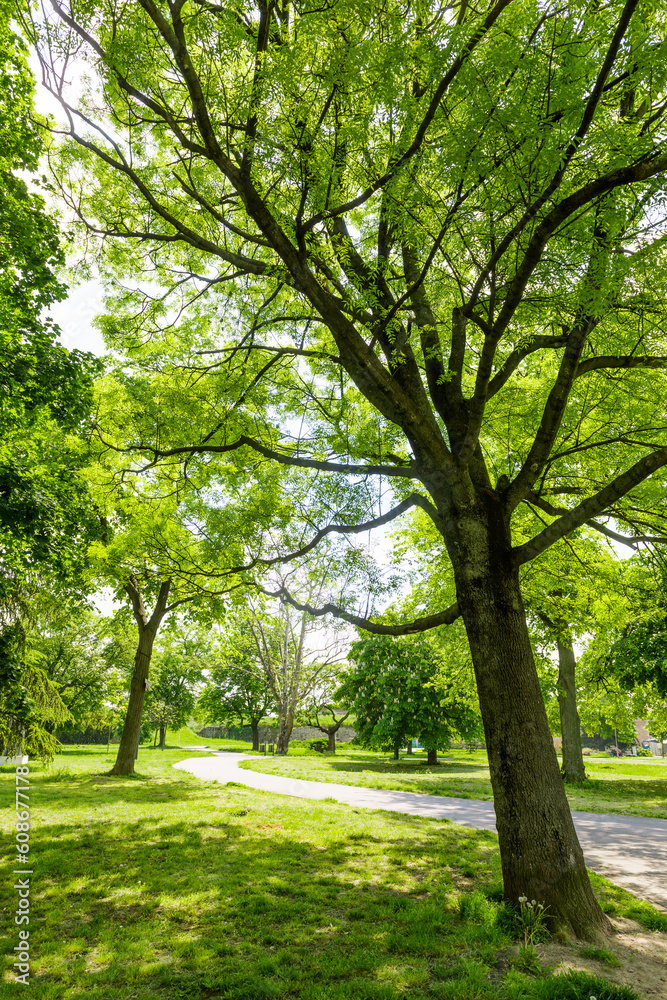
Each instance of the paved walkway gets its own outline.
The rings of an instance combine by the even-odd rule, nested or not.
[[[435,818],[445,818],[472,827],[496,830],[495,813],[492,802],[391,790],[372,789],[355,786],[282,777],[238,768],[239,761],[258,759],[241,753],[226,752],[218,753],[212,752],[210,757],[190,759],[173,765],[203,779],[222,782],[235,781],[252,788],[281,794],[320,800],[328,798],[357,807],[387,810]],[[587,866],[667,911],[667,820],[586,812],[572,812],[573,818]]]

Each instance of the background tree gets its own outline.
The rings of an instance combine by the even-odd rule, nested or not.
[[[614,632],[606,636],[609,648],[606,658],[600,663],[605,675],[611,673],[627,691],[646,683],[652,683],[661,697],[667,697],[667,600],[665,596],[667,576],[663,563],[647,554],[641,554],[633,560],[634,565],[628,567],[627,580],[629,608],[625,624],[620,619]]]
[[[214,478],[204,470],[182,483],[173,468],[150,469],[148,476],[137,476],[124,447],[156,418],[176,427],[192,419],[197,407],[185,407],[179,393],[180,376],[174,373],[165,381],[150,373],[129,374],[123,364],[110,365],[106,374],[96,381],[97,429],[101,437],[91,442],[91,461],[86,470],[87,481],[106,525],[105,539],[90,547],[95,579],[112,587],[118,600],[128,601],[138,631],[134,668],[124,728],[112,774],[132,774],[154,644],[160,629],[171,613],[186,614],[191,621],[212,624],[223,616],[227,595],[244,586],[243,570],[258,563],[271,565],[281,559],[263,555],[264,535],[281,531],[289,516],[279,484],[285,473],[272,467],[258,471],[250,484],[236,461],[230,462],[222,478],[218,469]],[[202,395],[207,402],[212,388],[207,385]]]
[[[393,750],[395,760],[399,760],[399,749],[415,736],[427,750],[429,764],[437,764],[437,749],[447,749],[452,739],[480,735],[480,718],[469,705],[448,693],[438,681],[442,666],[433,643],[425,639],[370,636],[353,643],[349,655],[352,663],[336,695],[353,708],[357,740],[363,744]]]
[[[327,752],[336,753],[336,735],[350,715],[350,710],[338,706],[328,692],[322,692],[318,697],[312,697],[311,701],[302,714],[305,725],[318,729],[327,736]]]
[[[637,510],[656,504],[649,479],[666,466],[664,301],[664,13],[634,0],[611,0],[602,14],[582,1],[548,9],[520,0],[498,0],[489,7],[384,4],[371,10],[345,0],[322,6],[261,3],[256,7],[102,1],[45,8],[32,30],[48,87],[66,111],[57,127],[67,135],[56,170],[64,203],[99,240],[101,272],[135,281],[135,290],[120,288],[104,325],[120,348],[150,343],[136,364],[161,351],[179,373],[183,412],[194,395],[197,405],[180,425],[164,429],[162,417],[132,445],[152,462],[182,459],[188,473],[240,452],[251,469],[266,459],[332,477],[339,502],[314,506],[309,522],[314,543],[326,532],[355,533],[417,505],[429,513],[446,546],[457,603],[433,608],[421,621],[388,625],[353,611],[349,595],[337,611],[370,629],[407,633],[463,618],[471,651],[489,756],[506,896],[540,898],[552,924],[587,937],[611,930],[592,893],[560,777],[533,657],[520,584],[520,569],[577,528],[609,513],[632,534],[641,530]],[[70,57],[90,65],[92,97],[68,87]],[[367,491],[367,515],[347,506],[344,483],[357,475]],[[366,485],[371,475],[391,483],[391,510],[378,514],[380,486]],[[207,376],[228,389],[202,399]],[[524,505],[535,514],[527,529],[515,513]]]
[[[59,603],[58,607],[49,609],[42,608],[34,630],[27,638],[33,657],[53,684],[71,717],[71,725],[84,730],[99,716],[108,693],[110,665],[103,652],[109,640],[107,619],[85,606]]]
[[[23,425],[38,411],[47,409],[60,426],[74,427],[85,415],[91,399],[91,375],[100,364],[89,354],[78,351],[69,352],[57,341],[58,329],[46,313],[50,305],[66,297],[67,289],[59,278],[64,262],[58,225],[38,192],[39,186],[48,187],[47,179],[37,174],[43,148],[42,135],[33,118],[34,80],[28,66],[28,48],[15,30],[15,6],[3,0],[0,4],[0,228],[0,378],[2,382],[0,401],[0,426],[4,436],[9,428]],[[4,450],[0,454],[5,462],[9,460]]]
[[[583,655],[586,689],[582,694],[588,726],[608,738],[613,737],[615,728],[623,741],[633,742],[635,738],[634,720],[645,719],[652,734],[659,738],[667,737],[667,644],[665,637],[667,626],[664,593],[665,569],[661,550],[642,550],[624,563],[621,584],[622,589],[623,613],[619,613],[593,636]]]
[[[252,750],[259,751],[259,724],[266,715],[271,713],[275,706],[273,694],[269,686],[266,674],[258,658],[255,644],[251,635],[239,628],[231,630],[228,624],[225,637],[218,651],[215,664],[209,668],[207,680],[198,702],[200,710],[205,713],[207,721],[213,724],[237,724],[242,727],[249,724],[252,732]]]
[[[24,754],[46,760],[52,760],[57,748],[57,743],[49,731],[54,726],[68,721],[71,717],[57,690],[44,671],[25,655],[25,638],[20,622],[16,621],[11,624],[5,624],[0,634],[0,753],[8,757]]]
[[[341,655],[341,647],[338,638],[305,612],[296,612],[282,602],[273,613],[263,604],[248,602],[247,611],[239,620],[239,628],[230,642],[240,642],[235,654],[252,649],[252,657],[261,670],[278,718],[277,754],[286,754],[297,714],[322,686],[330,685],[336,670],[335,666]]]
[[[558,723],[555,729],[562,737],[562,774],[566,782],[583,781],[585,777],[581,738],[581,722],[578,709],[578,689],[580,685],[575,643],[588,644],[591,635],[607,631],[626,619],[629,612],[623,584],[623,564],[593,532],[580,530],[567,543],[554,546],[542,560],[528,570],[524,583],[525,600],[534,626],[535,641],[556,648],[558,667],[556,694],[558,705]]]
[[[166,742],[166,728],[179,729],[189,721],[196,702],[197,688],[201,681],[204,667],[201,644],[195,636],[181,630],[170,632],[163,642],[163,647],[159,652],[156,665],[146,701],[146,719],[159,733],[159,748],[164,749]]]

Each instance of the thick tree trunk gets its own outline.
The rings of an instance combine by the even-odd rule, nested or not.
[[[327,733],[328,739],[328,743],[327,750],[330,752],[335,753],[336,749],[336,743],[335,736],[338,728],[331,730]]]
[[[166,744],[166,725],[160,725],[160,737],[159,748],[164,751]]]
[[[427,763],[430,765],[435,765],[438,763],[437,754],[437,749],[429,749],[427,752]]]
[[[112,775],[129,775],[134,773],[135,757],[140,734],[142,713],[147,686],[153,645],[160,624],[166,612],[166,604],[170,587],[170,580],[162,583],[154,612],[148,620],[143,604],[142,597],[136,579],[133,575],[126,583],[126,590],[132,601],[139,637],[127,711],[115,765],[107,774]]]
[[[251,718],[250,722],[252,733],[252,750],[259,752],[259,719]]]
[[[412,756],[413,752],[412,741],[410,740],[407,745],[407,754]]]
[[[579,782],[584,780],[586,776],[582,751],[580,722],[576,700],[576,660],[570,635],[562,633],[556,638],[559,658],[558,694],[562,739],[562,774],[566,782]]]
[[[394,743],[393,755],[393,759],[397,761],[399,760],[400,743],[398,741]]]
[[[470,644],[485,732],[498,831],[505,897],[516,903],[521,894],[544,904],[551,929],[589,939],[599,939],[613,930],[595,899],[571,816],[548,723],[531,647],[519,583],[507,546],[501,552],[486,545],[484,526],[477,521],[468,535],[468,544],[453,546],[457,561],[457,596]]]
[[[288,754],[289,748],[289,742],[293,728],[294,722],[294,712],[288,711],[285,715],[281,715],[279,721],[279,728],[276,746],[276,753],[283,755]]]

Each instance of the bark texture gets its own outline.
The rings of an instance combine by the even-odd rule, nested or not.
[[[132,575],[125,584],[126,591],[131,601],[138,629],[138,642],[126,716],[117,756],[114,766],[107,774],[112,775],[128,775],[134,773],[135,759],[140,733],[143,708],[148,681],[153,646],[156,634],[167,610],[167,601],[170,588],[170,580],[164,581],[161,586],[153,614],[149,618],[145,610],[142,595],[136,578]]]
[[[484,536],[478,533],[457,580],[457,592],[472,653],[488,752],[506,899],[516,901],[521,894],[544,904],[550,926],[572,936],[594,939],[610,934],[613,928],[594,897],[566,798],[533,657],[517,573],[508,552],[484,546]]]
[[[438,762],[437,753],[437,749],[429,749],[427,752],[427,763],[430,765],[436,765]]]
[[[279,728],[276,745],[276,754],[286,755],[289,750],[289,743],[294,724],[294,711],[288,706],[284,714],[281,714],[279,720]]]
[[[570,635],[562,631],[557,638],[557,645],[559,658],[558,697],[562,738],[562,772],[564,780],[569,783],[583,781],[586,776],[581,743],[581,728],[576,699],[576,660]]]

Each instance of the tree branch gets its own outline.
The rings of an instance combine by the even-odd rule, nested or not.
[[[583,524],[614,540],[630,547],[637,548],[640,543],[667,543],[667,535],[659,536],[646,535],[626,536],[615,531],[593,519],[588,519]],[[552,516],[566,515],[570,513],[569,508],[556,507],[536,494],[532,493],[525,500]]]
[[[244,447],[249,447],[266,458],[288,466],[355,475],[381,475],[389,477],[416,478],[416,474],[411,461],[405,468],[394,466],[367,464],[347,464],[316,460],[287,455],[267,447],[249,437],[243,435],[234,443],[227,445],[212,445],[206,444],[162,450],[146,445],[137,445],[126,448],[118,448],[100,438],[103,444],[118,452],[134,451],[153,452],[154,460],[136,472],[143,472],[154,467],[160,459],[184,455],[207,454],[226,454]]]
[[[639,0],[627,0],[594,85],[585,106],[579,127],[569,144],[557,169],[550,182],[533,203],[528,207],[520,220],[503,239],[480,275],[470,298],[469,306],[474,307],[482,287],[496,265],[511,245],[559,187],[573,158],[580,147],[591,125],[609,75]]]
[[[123,586],[130,599],[134,615],[141,630],[146,627],[148,623],[148,619],[145,609],[141,592],[135,575],[131,574],[127,580],[125,580]]]
[[[620,475],[600,491],[560,517],[531,540],[513,550],[517,566],[521,565],[535,558],[556,542],[604,511],[660,468],[667,466],[667,446],[651,453],[640,460],[624,473]]]
[[[509,285],[504,302],[493,328],[499,338],[504,332],[521,300],[530,277],[539,263],[548,241],[558,227],[577,211],[585,207],[601,196],[619,187],[639,183],[667,170],[667,155],[658,155],[611,171],[589,182],[565,198],[552,209],[537,226],[523,256],[522,261]]]
[[[344,214],[361,205],[387,184],[410,159],[421,149],[427,132],[434,118],[446,91],[468,58],[505,8],[511,4],[513,0],[498,0],[482,23],[473,34],[438,85],[410,146],[389,166],[388,170],[357,196],[347,202],[312,216],[302,227],[304,232],[313,228],[325,219]]]
[[[586,525],[608,537],[629,547],[637,549],[641,543],[649,543],[660,544],[667,543],[667,536],[653,536],[647,535],[629,536],[625,536],[594,520],[587,520]]]
[[[564,346],[567,341],[567,334],[549,336],[545,335],[535,337],[526,345],[512,351],[489,382],[487,393],[487,400],[496,394],[505,384],[524,359],[531,354],[543,349],[554,349]]]
[[[620,369],[649,368],[656,369],[667,368],[667,356],[630,356],[601,356],[584,360],[578,365],[575,376],[577,378],[593,370],[606,369]]]
[[[252,569],[256,565],[273,566],[300,558],[316,547],[323,538],[332,533],[347,534],[356,534],[364,532],[391,522],[416,505],[424,510],[436,524],[439,517],[437,510],[429,500],[420,494],[414,493],[383,515],[360,524],[333,524],[319,530],[305,546],[287,555],[270,558],[258,558],[246,567],[241,567],[229,572],[239,572]]]
[[[298,610],[314,617],[321,617],[328,614],[332,615],[373,634],[392,635],[405,635],[423,632],[444,624],[451,624],[461,615],[457,603],[442,611],[401,625],[385,625],[360,616],[356,616],[333,604],[329,603],[318,609],[307,603],[299,603],[283,586],[277,591],[270,591],[258,585],[255,585],[261,592],[271,597],[278,598]]]

